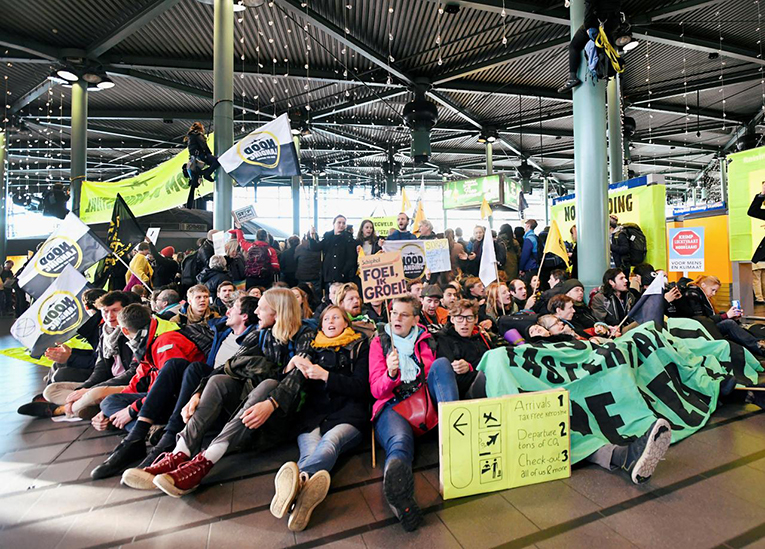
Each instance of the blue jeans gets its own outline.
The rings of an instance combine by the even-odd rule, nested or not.
[[[134,402],[146,396],[148,393],[117,393],[107,396],[100,404],[100,408],[104,415],[108,417],[131,405]],[[128,432],[132,429],[136,422],[136,420],[132,420],[123,428]]]
[[[394,412],[393,407],[397,402],[391,399],[384,407],[378,416],[375,425],[375,436],[377,440],[384,449],[386,454],[386,463],[393,458],[398,458],[411,466],[414,455],[414,435],[409,422],[395,411]]]
[[[740,326],[737,322],[731,319],[726,319],[717,323],[717,327],[723,336],[732,341],[741,345],[751,352],[756,356],[762,356],[762,352],[757,345],[758,339],[748,331]]]
[[[436,405],[440,402],[450,402],[459,400],[459,393],[456,375],[452,366],[448,359],[442,357],[435,360],[432,364],[428,375],[427,382],[431,397]]]
[[[182,379],[178,393],[178,397],[175,403],[175,407],[172,412],[165,428],[165,434],[163,438],[165,442],[174,444],[176,435],[184,429],[186,424],[183,421],[181,413],[183,408],[188,402],[198,387],[202,379],[208,376],[214,370],[204,362],[194,362],[189,364],[182,372]]]
[[[160,424],[165,422],[178,398],[178,394],[184,377],[184,373],[190,364],[188,360],[177,358],[167,361],[159,372],[148,393],[139,413],[139,417],[147,418],[153,423]]]
[[[327,431],[322,437],[319,426],[312,431],[300,434],[297,439],[300,450],[300,457],[298,464],[300,471],[313,475],[320,470],[331,471],[340,455],[358,444],[362,437],[361,432],[355,427],[349,424],[340,424]]]

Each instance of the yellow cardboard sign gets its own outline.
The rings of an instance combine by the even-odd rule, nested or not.
[[[374,226],[376,234],[381,238],[387,238],[391,230],[398,228],[397,220],[397,216],[387,216],[385,217],[374,217],[370,218]]]
[[[567,478],[571,476],[569,400],[568,392],[562,389],[525,393],[497,398],[439,403],[440,483],[441,495],[445,500]]]

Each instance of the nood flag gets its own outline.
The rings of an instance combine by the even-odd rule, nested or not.
[[[103,244],[75,214],[69,213],[56,231],[48,239],[33,257],[26,267],[19,275],[19,284],[24,291],[34,298],[39,298],[49,287],[54,280],[59,277],[67,266],[71,266],[82,273],[111,253]]]
[[[257,129],[248,135],[219,157],[219,161],[223,169],[236,180],[239,185],[247,185],[266,176],[295,176],[300,175],[300,167],[297,152],[292,139],[289,121],[287,114],[283,114],[273,121]]]
[[[119,261],[116,256],[129,263],[129,253],[137,244],[144,240],[146,235],[122,197],[118,194],[113,208],[111,222],[107,234],[107,245],[113,253],[106,257],[99,265],[94,278],[94,285],[101,288]],[[124,284],[125,267],[120,270],[120,282]]]
[[[20,318],[11,326],[11,335],[29,350],[32,358],[40,358],[47,348],[66,341],[73,337],[80,326],[87,318],[82,301],[82,293],[89,287],[86,278],[72,266],[66,265],[62,272]]]
[[[530,344],[491,351],[485,354],[478,368],[486,373],[488,397],[495,397],[523,392],[563,388],[570,392],[572,462],[581,461],[606,444],[624,445],[643,435],[658,418],[665,418],[672,426],[672,442],[678,442],[702,428],[716,409],[722,381],[733,375],[739,384],[752,385],[762,369],[755,357],[740,346],[723,340],[714,340],[699,322],[688,319],[669,319],[668,330],[659,331],[651,323],[642,325],[604,346],[581,341]]]

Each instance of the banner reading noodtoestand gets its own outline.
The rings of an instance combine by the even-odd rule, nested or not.
[[[188,161],[188,152],[184,150],[169,160],[144,173],[115,182],[105,182],[85,181],[82,185],[80,208],[80,218],[87,224],[105,223],[111,220],[114,204],[119,193],[135,216],[139,217],[168,210],[185,204],[188,196],[189,182],[182,174],[182,165]],[[196,192],[201,197],[213,192],[214,184],[202,178]],[[213,136],[209,135],[208,140],[209,146],[213,146]]]

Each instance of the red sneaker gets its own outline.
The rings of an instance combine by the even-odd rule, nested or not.
[[[206,458],[201,452],[191,460],[181,464],[177,469],[154,477],[153,484],[168,495],[178,498],[192,491],[198,487],[202,480],[209,472],[212,468],[214,464]]]
[[[173,471],[182,464],[189,461],[190,457],[181,452],[172,453],[168,452],[164,452],[158,456],[150,466],[142,468],[131,468],[126,470],[122,476],[121,483],[134,489],[147,490],[152,490],[157,487],[153,483],[155,476]]]

